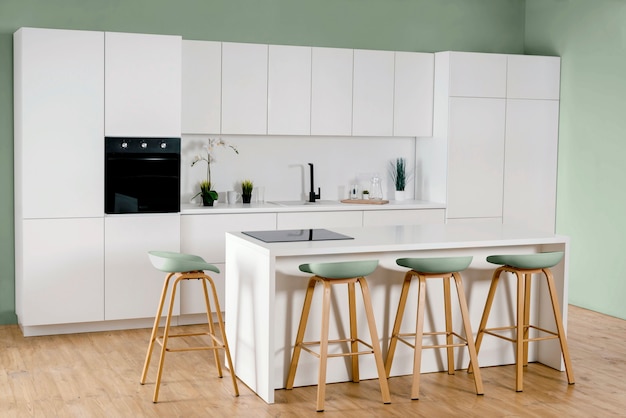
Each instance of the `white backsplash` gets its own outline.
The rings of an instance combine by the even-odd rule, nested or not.
[[[239,154],[228,148],[218,147],[214,153],[214,161],[211,166],[212,182],[216,191],[220,194],[220,201],[224,201],[228,190],[241,190],[240,184],[243,179],[251,179],[255,186],[265,187],[265,201],[280,200],[301,200],[307,198],[310,190],[309,169],[308,163],[314,163],[314,186],[321,189],[321,199],[336,200],[348,198],[349,186],[357,182],[361,188],[369,188],[370,178],[376,174],[381,178],[384,199],[393,199],[393,186],[389,174],[390,162],[399,157],[405,157],[412,173],[415,167],[416,139],[403,137],[366,138],[360,137],[309,137],[237,136],[221,135],[227,144],[235,146]],[[186,204],[199,189],[199,183],[206,178],[206,162],[200,162],[191,168],[194,156],[201,152],[210,135],[183,135],[181,150],[181,186],[182,202]],[[407,185],[407,200],[414,197],[414,180],[412,176]]]

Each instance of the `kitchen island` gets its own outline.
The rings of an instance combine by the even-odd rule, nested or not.
[[[226,294],[224,305],[226,316],[226,330],[237,376],[268,403],[274,403],[274,390],[284,387],[309,275],[299,272],[300,263],[379,259],[379,268],[368,278],[379,336],[385,356],[398,302],[405,269],[396,265],[395,258],[470,255],[474,257],[472,264],[462,273],[474,334],[479,323],[494,267],[485,261],[486,256],[496,254],[565,251],[565,258],[553,270],[561,306],[563,321],[567,324],[567,267],[569,258],[568,237],[500,225],[470,224],[389,226],[352,228],[331,228],[336,232],[353,238],[345,240],[312,241],[267,243],[240,232],[226,233]],[[479,356],[480,367],[514,363],[514,345],[496,338],[485,338]],[[490,326],[508,325],[514,322],[512,295],[516,286],[502,286],[493,305]],[[537,361],[559,370],[563,370],[558,342],[553,340],[530,344],[529,361]],[[330,332],[343,338],[347,332],[347,293],[340,286],[333,294]],[[440,283],[429,283],[425,331],[443,327],[442,292]],[[530,319],[547,329],[554,325],[549,301],[544,298],[543,282],[535,281],[533,289],[533,309]],[[302,354],[294,386],[317,384],[318,361],[314,356]],[[412,370],[412,350],[402,344],[397,350],[391,376],[411,374]],[[422,372],[440,371],[445,369],[445,354],[440,350],[428,350],[423,353]],[[339,358],[329,361],[327,382],[350,381],[346,360]],[[319,299],[314,298],[305,340],[319,340]],[[409,332],[415,328],[415,293],[409,296],[402,332]],[[361,379],[376,378],[376,371],[372,356],[365,356],[360,361]],[[457,357],[456,369],[468,366],[467,354],[462,350]],[[359,314],[359,335],[368,336],[364,316]],[[454,312],[456,330],[460,324],[460,312]]]

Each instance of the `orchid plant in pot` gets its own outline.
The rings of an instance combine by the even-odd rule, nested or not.
[[[203,148],[203,153],[196,155],[191,164],[192,167],[201,161],[205,161],[207,164],[206,180],[201,181],[200,186],[200,190],[192,199],[200,195],[204,206],[213,206],[215,201],[218,199],[219,195],[213,188],[213,184],[211,178],[211,164],[215,161],[214,152],[217,147],[230,148],[237,154],[239,153],[236,147],[229,145],[221,138],[208,138],[208,142]]]

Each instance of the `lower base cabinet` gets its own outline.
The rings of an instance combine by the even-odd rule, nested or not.
[[[16,308],[19,324],[24,327],[54,324],[100,321],[104,320],[104,218],[71,218],[69,219],[31,219],[22,221],[16,232]]]
[[[132,215],[106,216],[105,221],[105,287],[105,320],[115,320],[154,317],[166,275],[152,266],[147,253],[152,250],[180,252],[180,214],[150,215]],[[178,315],[178,305],[174,312]]]

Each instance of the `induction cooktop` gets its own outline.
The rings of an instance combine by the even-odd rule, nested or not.
[[[348,240],[354,238],[339,233],[324,229],[295,229],[291,230],[280,230],[258,231],[242,231],[242,233],[249,236],[267,243],[280,242],[320,241],[327,240]]]

